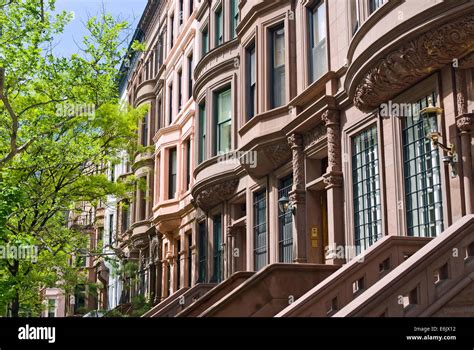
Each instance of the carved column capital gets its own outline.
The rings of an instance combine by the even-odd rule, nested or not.
[[[289,136],[288,137],[288,143],[291,149],[297,148],[301,148],[303,145],[303,137],[299,134],[293,134]]]
[[[343,176],[342,172],[338,172],[332,171],[323,175],[324,181],[324,182],[327,186],[326,185],[326,189],[328,189],[336,187],[342,187],[343,185]]]
[[[329,109],[323,113],[321,118],[325,124],[326,127],[336,126],[340,126],[339,110]]]
[[[289,192],[289,200],[292,202],[297,205],[300,204],[304,204],[306,201],[306,191],[302,190],[293,190]]]

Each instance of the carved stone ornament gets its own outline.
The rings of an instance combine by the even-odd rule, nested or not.
[[[340,171],[342,168],[341,143],[340,128],[340,120],[339,111],[335,110],[328,110],[322,114],[322,118],[327,128],[328,157],[328,166],[330,170],[336,171]]]
[[[326,188],[327,189],[335,187],[342,187],[343,185],[343,173],[341,172],[330,172],[324,175],[323,174],[324,182],[327,185]]]
[[[293,178],[294,183],[292,188],[299,189],[304,188],[305,184],[304,162],[305,158],[303,147],[303,137],[299,134],[293,134],[288,137],[288,143],[292,151]]]
[[[278,142],[280,143],[275,143],[267,146],[263,148],[263,153],[266,158],[270,160],[273,165],[275,169],[280,167],[286,163],[291,159],[291,151],[287,143],[282,142]]]
[[[456,124],[458,128],[461,132],[469,132],[474,131],[474,113],[467,113],[469,114],[464,114],[457,117],[456,120]]]
[[[318,125],[303,135],[303,140],[304,148],[305,150],[313,146],[326,137],[327,133],[326,125],[322,124],[318,124]]]
[[[156,262],[161,259],[160,258],[159,250],[160,246],[159,246],[160,244],[159,240],[157,236],[154,236],[152,240],[150,246],[150,254],[152,262]]]
[[[195,200],[199,207],[206,211],[210,209],[221,202],[229,199],[235,192],[239,183],[239,179],[231,179],[226,181],[211,185],[205,188],[197,194]]]
[[[355,105],[360,111],[370,112],[378,108],[380,104],[392,99],[411,86],[445,65],[452,63],[454,59],[460,59],[474,50],[474,14],[470,13],[460,19],[438,27],[423,34],[417,38],[408,42],[390,53],[365,74],[355,91],[353,99]]]

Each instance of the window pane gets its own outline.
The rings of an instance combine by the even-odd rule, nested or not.
[[[278,221],[279,219],[279,261],[285,263],[293,263],[293,253],[292,251],[293,247],[292,226],[293,216],[290,211],[283,212],[279,209]],[[292,174],[280,180],[278,191],[278,199],[284,197],[289,198],[289,192],[291,191],[293,182],[293,176]]]
[[[326,43],[326,13],[325,2],[322,2],[309,11],[310,31],[311,29],[310,38],[310,62],[311,82],[313,82],[322,76],[327,70]]]
[[[432,126],[436,126],[437,121],[435,116],[429,118],[420,114],[420,110],[428,105],[428,96],[414,103],[411,109],[411,116],[403,117],[403,138],[406,208],[408,235],[413,236],[434,237],[440,234],[443,229],[443,216],[439,152],[426,137]],[[435,94],[433,93],[430,97],[435,101]]]
[[[215,23],[216,29],[216,40],[215,42],[216,46],[217,46],[223,43],[223,16],[222,9],[221,7],[215,11],[215,17],[216,25]]]
[[[353,186],[354,206],[355,244],[358,255],[382,237],[380,190],[379,170],[378,166],[377,127],[373,127],[360,133],[353,138],[352,153]]]
[[[218,283],[222,281],[223,277],[222,272],[223,272],[222,265],[223,261],[222,256],[222,225],[221,214],[213,217],[213,232],[214,240],[213,244],[214,248],[214,269],[213,282]]]
[[[272,108],[278,107],[284,104],[286,98],[285,95],[285,41],[284,28],[280,27],[272,31],[272,77],[271,82],[273,86],[271,102],[272,102]]]
[[[206,144],[206,117],[205,106],[206,105],[203,104],[199,105],[199,141],[198,139],[199,145],[199,161],[200,163],[205,160]]]
[[[264,267],[267,263],[267,244],[266,213],[266,189],[264,191],[254,194],[254,256],[255,270],[259,270]]]
[[[216,112],[217,114],[215,118],[216,126],[216,140],[215,149],[217,154],[226,152],[230,150],[231,142],[231,89],[218,93],[216,99]]]

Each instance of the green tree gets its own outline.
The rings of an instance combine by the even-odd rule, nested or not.
[[[62,288],[66,290],[81,278],[70,264],[71,256],[83,252],[87,245],[87,236],[81,231],[68,226],[68,214],[74,212],[76,204],[82,202],[94,203],[110,194],[127,196],[127,183],[110,183],[103,174],[104,165],[116,161],[120,150],[134,151],[136,126],[145,113],[143,109],[136,110],[120,104],[117,86],[119,72],[117,68],[124,55],[122,34],[128,25],[104,13],[88,20],[86,24],[88,32],[81,45],[82,53],[66,58],[53,54],[53,43],[72,16],[65,12],[54,14],[54,0],[15,0],[7,2],[0,0],[0,126],[0,244],[18,246],[38,246],[38,261],[16,258],[0,259],[0,314],[4,305],[9,305],[13,316],[37,314],[40,309],[39,289],[62,283]]]

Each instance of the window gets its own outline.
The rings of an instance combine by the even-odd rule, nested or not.
[[[110,181],[113,182],[115,181],[115,166],[114,164],[110,164],[110,174],[109,172],[110,177]]]
[[[220,154],[228,152],[231,148],[231,90],[227,89],[216,94],[215,99],[215,136],[214,154]]]
[[[156,120],[156,124],[155,133],[159,131],[161,129],[162,121],[162,116],[163,106],[162,99],[160,98],[157,103]]]
[[[174,44],[174,14],[170,16],[170,26],[169,24],[170,30],[170,49],[173,48]]]
[[[223,15],[222,6],[218,6],[220,7],[215,11],[215,46],[218,46],[224,43],[223,35]]]
[[[267,263],[267,244],[266,213],[266,191],[264,190],[254,194],[254,225],[253,229],[254,233],[254,252],[255,270],[257,271],[264,267]]]
[[[184,13],[184,5],[183,1],[185,0],[179,0],[179,5],[178,22],[180,27],[183,23]]]
[[[199,159],[199,163],[203,162],[206,158],[206,110],[205,105],[206,104],[202,103],[199,106],[199,139],[198,137],[199,151],[198,157]]]
[[[209,33],[208,26],[206,26],[202,31],[202,56],[206,55],[208,53],[209,49]]]
[[[256,113],[256,105],[257,101],[256,90],[256,64],[255,47],[254,43],[248,47],[246,51],[247,61],[247,120],[251,119]]]
[[[428,106],[428,96],[414,103],[410,115],[403,118],[403,144],[406,208],[408,236],[435,237],[443,231],[443,215],[441,181],[440,163],[438,151],[426,137],[432,126],[437,126],[436,116],[428,118],[420,114],[420,110]],[[436,97],[433,93],[431,98],[435,101]]]
[[[214,239],[213,244],[214,257],[213,263],[214,261],[214,272],[212,282],[218,283],[222,281],[222,240],[222,222],[221,215],[216,215],[213,219],[213,235]]]
[[[360,15],[359,0],[348,0],[349,2],[350,10],[351,22],[350,24],[352,28],[352,35],[356,35],[355,34],[358,30],[360,26]]]
[[[191,142],[189,138],[185,141],[186,159],[185,172],[186,170],[185,177],[185,187],[186,189],[190,189],[191,175]]]
[[[192,283],[192,234],[190,233],[185,237],[187,237],[188,247],[187,247],[188,273],[187,278],[188,276],[187,285],[189,287],[191,287]]]
[[[382,222],[380,188],[378,156],[377,127],[374,126],[356,135],[352,141],[352,167],[354,211],[354,219],[355,239],[356,253],[359,254],[370,246],[382,237]]]
[[[283,212],[279,211],[278,219],[279,225],[279,261],[283,263],[293,263],[293,233],[292,228],[293,216],[290,211]],[[289,192],[291,191],[293,183],[293,174],[281,179],[279,183],[278,194],[278,199],[284,197],[289,198]]]
[[[168,125],[171,125],[173,120],[173,86],[174,85],[170,84],[168,89],[169,91],[169,104],[168,121]]]
[[[236,38],[237,34],[237,26],[239,21],[239,17],[238,0],[231,0],[231,29],[230,31],[231,35],[231,39]]]
[[[104,227],[99,227],[98,230],[97,242],[97,246],[98,248],[102,248],[103,244]]]
[[[146,195],[146,190],[147,178],[145,177],[141,177],[143,178],[140,178],[141,183],[139,183],[137,187],[138,203],[138,221],[140,221],[145,220],[146,216],[146,208],[147,204]]]
[[[182,75],[182,71],[180,70],[178,73],[178,111],[181,111],[183,103],[182,85],[182,79],[183,79]]]
[[[199,250],[198,255],[199,253],[199,271],[198,282],[205,282],[207,279],[207,241],[206,226],[205,222],[200,222],[198,225],[198,230]]]
[[[194,4],[193,0],[190,0],[189,3],[189,15],[191,16],[194,11]]]
[[[122,213],[122,232],[126,232],[128,230],[130,221],[129,203],[126,199],[125,202],[124,200],[121,207]]]
[[[158,55],[159,65],[160,67],[163,63],[164,49],[164,34],[162,33],[159,38],[158,45]]]
[[[192,53],[189,57],[188,55],[188,99],[191,99],[192,97],[193,83],[193,57]]]
[[[108,226],[109,232],[109,245],[111,245],[114,240],[113,241],[114,221],[114,216],[115,215],[111,214],[109,216],[109,228]]]
[[[145,147],[148,146],[148,115],[147,113],[144,117],[142,124],[141,141],[141,145]]]
[[[48,317],[50,318],[54,318],[56,315],[56,300],[54,299],[48,299]]]
[[[311,82],[315,81],[319,78],[326,72],[327,68],[326,45],[326,13],[325,2],[321,1],[312,8],[308,10],[309,25],[310,35],[309,39],[310,47],[310,66]]]
[[[386,1],[387,0],[369,0],[369,14],[372,14],[374,12],[383,5]]]
[[[176,147],[169,149],[169,166],[168,170],[169,174],[168,193],[168,199],[174,199],[176,195],[176,186],[177,164],[177,151]]]
[[[168,287],[167,296],[170,296],[172,293],[171,274],[171,268],[170,263],[167,263],[166,265],[167,283]]]
[[[181,261],[180,257],[181,247],[181,240],[178,238],[176,242],[177,242],[177,246],[176,251],[177,249],[176,256],[176,269],[177,267],[176,274],[176,284],[177,288],[175,289],[179,290],[181,287]]]
[[[285,95],[285,31],[283,25],[275,28],[271,31],[271,108],[282,106],[286,98]]]

